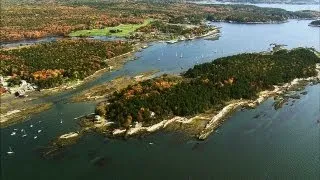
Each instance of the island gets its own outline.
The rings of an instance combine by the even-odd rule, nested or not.
[[[320,27],[320,20],[314,20],[316,21],[312,21],[309,25],[310,26],[316,27]]]
[[[178,76],[176,75],[164,75],[132,84],[125,88],[108,95],[106,100],[101,102],[97,105],[95,114],[83,117],[79,119],[81,127],[88,129],[94,129],[101,133],[111,137],[127,137],[150,133],[160,129],[180,131],[185,131],[191,135],[199,139],[204,139],[212,132],[234,111],[239,108],[253,108],[268,98],[272,96],[276,98],[275,108],[279,108],[283,104],[285,99],[297,97],[293,96],[287,96],[286,93],[300,89],[310,82],[314,83],[318,83],[320,79],[320,62],[319,53],[313,49],[307,48],[298,48],[290,50],[280,48],[272,52],[252,53],[246,53],[220,58],[208,63],[197,65]]]

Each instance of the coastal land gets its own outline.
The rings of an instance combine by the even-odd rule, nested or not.
[[[8,121],[18,122],[17,119],[23,119],[18,115],[22,112],[19,108],[18,102],[23,103],[30,109],[34,109],[37,105],[33,104],[34,100],[44,96],[51,95],[64,91],[73,89],[80,85],[93,79],[106,72],[120,69],[127,61],[136,59],[133,57],[134,53],[148,47],[147,42],[163,40],[170,40],[173,36],[178,38],[167,43],[173,43],[184,40],[190,40],[201,37],[215,37],[220,32],[216,27],[206,26],[166,25],[156,20],[154,24],[142,26],[143,30],[138,27],[137,31],[146,31],[133,36],[130,41],[117,40],[109,41],[94,40],[89,38],[65,39],[60,39],[54,42],[43,43],[39,44],[24,46],[20,46],[17,48],[4,48],[0,50],[0,55],[3,68],[0,73],[1,75],[1,96],[7,98],[2,98],[1,106],[2,104],[1,114],[6,117],[6,124],[13,124]],[[154,27],[163,28],[171,27],[170,31],[160,31],[160,33],[153,33]],[[9,102],[16,97],[23,98],[20,100],[16,100],[15,104]],[[12,110],[16,112],[14,116],[11,114]],[[140,39],[138,42],[134,39]],[[22,99],[28,97],[28,100]]]
[[[159,130],[176,131],[180,131],[190,135],[200,140],[204,140],[221,125],[224,120],[235,111],[241,108],[254,108],[270,97],[275,99],[274,109],[280,108],[290,98],[295,99],[304,93],[297,94],[294,92],[302,90],[307,85],[320,83],[320,60],[319,53],[313,49],[301,48],[290,50],[276,48],[277,50],[271,52],[255,53],[247,53],[220,58],[208,63],[197,65],[179,76],[173,75],[164,75],[136,83],[120,90],[115,91],[112,95],[104,96],[105,100],[100,102],[97,106],[95,114],[90,115],[78,118],[81,132],[94,131],[101,133],[111,138],[126,138],[134,136],[142,136]]]
[[[54,36],[62,37],[54,42],[48,42],[27,46],[21,46],[7,49],[0,48],[1,72],[1,117],[5,117],[1,124],[1,128],[18,122],[29,114],[50,108],[50,103],[38,109],[39,105],[33,102],[38,98],[55,94],[64,91],[73,89],[80,85],[93,79],[106,72],[120,69],[127,61],[131,60],[132,55],[143,48],[148,48],[147,43],[157,41],[164,41],[171,43],[205,37],[217,37],[220,31],[217,27],[205,25],[207,21],[222,21],[236,23],[279,23],[291,19],[303,19],[310,18],[315,19],[319,17],[319,12],[311,11],[292,12],[279,9],[240,5],[204,5],[171,3],[167,4],[159,3],[133,2],[122,3],[88,2],[79,3],[72,1],[68,2],[57,2],[49,5],[24,3],[19,4],[5,3],[3,13],[3,25],[0,29],[2,42],[10,42]],[[111,94],[119,91],[129,85],[133,85],[138,82],[128,77],[122,77],[112,82],[86,91],[72,100],[76,101],[101,100],[107,93]],[[178,84],[186,84],[188,78],[183,77],[183,83],[180,82],[180,77],[167,76],[164,90],[170,89]],[[90,39],[97,36],[123,38],[119,40],[106,41]],[[165,118],[168,114],[174,114],[172,110],[163,112]],[[201,114],[203,106],[196,111]],[[24,16],[24,20],[16,17]],[[107,118],[114,118],[114,114]],[[126,115],[121,119],[128,119]],[[150,120],[149,125],[154,124]],[[190,111],[186,109],[181,112]]]
[[[250,5],[214,5],[210,4],[202,5],[190,3],[159,3],[137,2],[114,3],[85,1],[81,2],[73,1],[63,1],[36,3],[29,3],[27,1],[17,4],[9,1],[3,4],[2,19],[3,26],[0,29],[0,41],[7,42],[29,39],[34,39],[52,36],[59,36],[68,37],[72,36],[107,35],[124,37],[154,20],[159,20],[164,23],[200,25],[204,20],[215,21],[222,21],[236,23],[265,23],[284,22],[289,19],[316,19],[320,17],[319,11],[301,11],[293,12],[275,8],[263,8]]]
[[[79,39],[81,40],[64,40],[48,43],[23,47],[18,49],[0,49],[1,59],[1,63],[3,67],[1,70],[1,101],[1,127],[6,127],[21,121],[31,114],[47,110],[51,107],[51,103],[43,104],[34,103],[37,99],[74,89],[79,86],[92,80],[104,73],[119,69],[128,61],[132,59],[133,53],[142,48],[143,44],[139,43],[134,44],[125,42],[107,42]],[[104,51],[106,47],[109,51]]]

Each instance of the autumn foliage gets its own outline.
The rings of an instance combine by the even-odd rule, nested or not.
[[[0,56],[1,66],[0,75],[11,76],[13,78],[24,79],[30,82],[33,82],[42,88],[54,87],[61,84],[66,81],[76,79],[82,79],[92,74],[98,70],[108,67],[106,60],[113,57],[132,51],[132,47],[131,43],[119,41],[108,41],[108,42],[93,40],[85,40],[82,39],[78,40],[62,40],[55,42],[46,43],[23,48],[8,50],[0,50]]]

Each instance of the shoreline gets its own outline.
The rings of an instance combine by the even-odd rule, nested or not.
[[[106,82],[105,83],[96,85],[88,89],[86,89],[82,91],[78,94],[74,96],[70,99],[72,103],[82,102],[95,101],[107,98],[109,96],[114,92],[122,89],[137,82],[146,80],[152,78],[155,74],[159,72],[159,70],[153,70],[141,73],[140,73],[135,76],[131,77],[132,76],[121,76],[117,77],[110,81]]]
[[[207,114],[205,113],[208,117],[199,114],[190,118],[177,116],[169,119],[163,120],[157,123],[150,126],[144,126],[140,123],[136,123],[134,127],[131,127],[127,129],[120,129],[118,128],[109,130],[109,134],[114,138],[119,137],[130,137],[140,135],[146,133],[152,133],[162,129],[166,129],[169,125],[173,125],[173,127],[175,122],[179,127],[179,128],[183,128],[183,125],[192,125],[198,118],[203,119],[207,122],[201,131],[195,133],[193,132],[198,140],[204,140],[214,131],[219,127],[224,120],[235,111],[240,108],[255,108],[262,103],[271,97],[277,97],[286,95],[289,91],[297,91],[301,85],[301,87],[305,87],[302,82],[306,81],[309,82],[315,81],[320,82],[320,63],[317,63],[316,66],[317,75],[312,77],[304,78],[297,78],[288,83],[283,84],[282,86],[278,86],[274,85],[274,90],[268,90],[262,91],[258,93],[258,98],[254,100],[235,100],[228,103],[220,110],[216,113]],[[101,126],[107,129],[111,124],[111,122],[108,122]],[[98,128],[97,125],[93,127]],[[177,129],[176,127],[172,129]]]
[[[17,109],[9,111],[0,115],[0,128],[5,128],[18,123],[28,120],[27,117],[31,115],[32,114],[37,114],[50,109],[51,108],[53,104],[51,103],[39,103],[41,104],[36,104],[32,106],[30,106],[26,108]]]

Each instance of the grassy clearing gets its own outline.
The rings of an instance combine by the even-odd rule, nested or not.
[[[119,26],[111,27],[107,27],[103,29],[82,30],[76,31],[69,34],[69,35],[73,37],[78,36],[108,36],[123,37],[127,36],[139,28],[148,25],[151,21],[152,23],[152,19],[146,19],[143,24],[120,24]],[[111,33],[110,34],[110,30],[119,30],[122,32]]]

